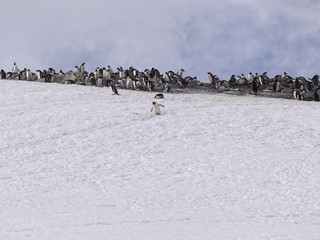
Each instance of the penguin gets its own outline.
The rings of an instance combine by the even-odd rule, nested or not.
[[[317,92],[318,91],[314,91],[314,93],[313,100],[319,102],[319,96]]]
[[[156,94],[154,98],[157,99],[163,99],[164,97],[165,96],[161,93],[157,94]]]
[[[208,77],[211,84],[216,84],[217,81],[220,81],[220,78],[216,75],[211,74],[213,73],[208,72]]]
[[[318,87],[319,85],[319,75],[315,75],[315,77],[314,75],[312,79],[309,78],[309,80],[311,80],[313,84],[314,87]]]
[[[104,77],[107,79],[111,79],[111,73],[109,69],[110,66],[107,67],[109,68],[105,70],[104,68]],[[112,72],[112,69],[111,70]]]
[[[270,79],[267,75],[267,72],[264,72],[261,76],[263,83],[269,85]]]
[[[230,79],[229,81],[229,85],[232,89],[236,84],[236,80],[237,81],[234,74],[233,74]]]
[[[248,78],[248,82],[251,83],[253,82],[254,76],[251,71],[250,73],[249,71]]]
[[[66,79],[65,84],[75,84],[75,81],[73,80],[67,80]]]
[[[293,95],[294,99],[299,100],[299,94],[300,94],[298,90],[295,88],[293,91]]]
[[[161,114],[160,107],[165,107],[161,104],[159,104],[155,102],[152,103],[153,105],[151,109],[151,113],[152,111],[156,114],[154,115],[160,115]]]
[[[107,69],[111,75],[112,73],[113,75],[113,71],[111,67],[109,66],[111,65],[108,65]]]
[[[167,82],[164,87],[163,93],[164,92],[165,93],[169,93],[171,88],[169,84]]]
[[[164,77],[165,82],[167,82],[167,83],[171,81],[170,77],[169,76],[168,72],[165,72]]]
[[[127,89],[134,90],[133,78],[132,80],[132,78],[128,76],[126,80],[126,87]]]
[[[14,65],[12,71],[14,73],[19,73],[20,71],[17,65],[16,66],[16,62],[14,62]]]
[[[180,69],[177,73],[177,75],[180,75],[178,76],[183,77],[183,73],[185,70],[184,69]]]
[[[19,72],[19,80],[27,80],[26,73],[27,73],[27,69],[25,67],[23,70]]]
[[[119,94],[115,85],[111,84],[110,87],[111,92],[112,90],[113,95],[119,95]]]
[[[125,74],[123,68],[121,67],[118,69],[119,73],[119,79],[121,79],[125,78]]]
[[[28,81],[32,81],[33,79],[32,73],[29,68],[26,73],[26,80]]]
[[[2,69],[1,68],[0,79],[6,79],[6,72]]]
[[[282,76],[283,79],[288,82],[293,82],[293,78],[290,76],[285,72],[284,73]]]
[[[277,90],[278,79],[275,79],[273,86],[273,92],[276,92]]]
[[[80,70],[78,66],[75,66],[75,74],[78,75],[80,74]]]
[[[245,78],[244,74],[241,74],[241,76],[238,76],[238,79],[236,83],[238,84],[236,85],[244,85],[248,84],[248,80]]]
[[[256,78],[255,78],[252,83],[251,88],[255,95],[257,95],[258,88],[257,83],[257,82]]]
[[[84,67],[85,63],[82,63],[80,67],[80,73],[84,73],[85,69]]]
[[[37,79],[39,80],[43,78],[43,74],[41,70],[36,70],[37,74]]]

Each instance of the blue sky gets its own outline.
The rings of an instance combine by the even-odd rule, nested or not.
[[[133,66],[140,70],[153,67],[158,68],[162,73],[169,70],[177,71],[183,67],[186,75],[197,76],[200,81],[207,81],[207,71],[218,75],[223,79],[229,79],[232,74],[247,74],[251,71],[261,73],[267,71],[270,77],[285,71],[292,76],[301,76],[310,77],[320,73],[320,1],[308,0],[301,1],[291,0],[284,1],[236,0],[213,1],[205,0],[177,0],[173,1],[165,0],[158,1],[148,0],[112,0],[108,1],[96,0],[83,1],[67,0],[44,1],[40,0],[11,0],[0,2],[1,13],[0,18],[1,39],[0,56],[0,69],[11,70],[15,60],[20,68],[26,67],[32,70],[50,68],[67,71],[84,62],[88,71],[92,71],[98,66],[126,67]]]

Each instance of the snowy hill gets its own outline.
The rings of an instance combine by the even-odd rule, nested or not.
[[[121,90],[119,96],[113,96],[107,88],[1,80],[0,85],[1,116],[0,121],[0,192],[0,239],[65,240],[112,239],[181,239],[185,240],[206,239],[320,239],[320,107],[319,103],[247,96],[235,96],[219,94],[165,94],[165,99],[155,100],[164,105],[163,114],[155,117],[150,111],[155,93]]]

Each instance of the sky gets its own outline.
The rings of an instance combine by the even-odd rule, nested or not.
[[[186,76],[197,76],[198,80],[208,82],[207,72],[211,72],[223,79],[229,79],[232,74],[240,75],[242,73],[257,72],[261,74],[266,71],[270,77],[286,72],[293,77],[298,76],[310,77],[320,73],[320,0],[288,0],[284,1],[238,0],[174,0],[134,0],[87,0],[57,0],[53,1],[35,0],[0,0],[0,27],[1,31],[0,60],[0,68],[10,72],[15,61],[20,68],[28,68],[32,70],[52,68],[65,71],[73,70],[75,66],[85,62],[87,71],[92,71],[99,66],[105,67],[109,65],[114,69],[121,66],[125,68],[132,66],[141,71],[155,67],[162,73],[171,70],[176,72],[183,67]]]

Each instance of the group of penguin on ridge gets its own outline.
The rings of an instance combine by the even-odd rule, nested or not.
[[[315,101],[319,101],[319,92],[320,88],[319,75],[314,76],[308,80],[301,76],[293,78],[286,73],[269,78],[266,71],[261,76],[257,73],[253,74],[250,72],[247,78],[242,73],[240,76],[232,75],[229,81],[225,80],[220,80],[218,76],[208,72],[209,83],[198,82],[197,77],[188,76],[183,78],[184,69],[180,69],[177,73],[169,71],[162,74],[155,68],[143,70],[143,72],[131,67],[125,70],[120,66],[115,72],[110,66],[106,67],[97,67],[94,72],[90,72],[85,71],[85,62],[78,67],[65,73],[61,70],[57,73],[53,68],[49,68],[42,71],[38,69],[35,73],[25,68],[20,70],[15,62],[11,72],[5,72],[2,68],[0,74],[0,79],[26,80],[27,81],[52,82],[66,84],[76,84],[90,86],[105,87],[109,87],[114,94],[118,94],[117,88],[136,90],[168,93],[173,89],[204,87],[210,90],[221,92],[229,91],[247,93],[252,93],[256,95],[260,92],[282,93],[291,98],[299,100]]]
[[[253,75],[250,71],[247,78],[242,74],[237,79],[235,75],[232,75],[229,81],[224,80],[220,80],[218,76],[208,72],[208,77],[210,82],[216,90],[221,92],[235,89],[245,91],[249,89],[256,95],[257,95],[259,91],[278,93],[284,93],[298,100],[315,101],[319,101],[319,94],[320,88],[319,75],[315,75],[307,80],[301,76],[293,78],[286,73],[285,71],[283,75],[277,75],[272,78],[267,77],[267,72],[265,72],[260,76],[257,72]]]

